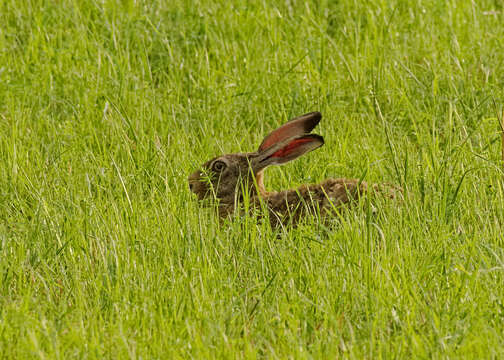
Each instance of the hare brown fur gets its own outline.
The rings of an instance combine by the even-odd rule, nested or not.
[[[262,200],[269,210],[269,217],[272,226],[283,224],[296,224],[307,213],[319,213],[323,216],[333,213],[344,205],[359,199],[365,194],[369,192],[369,187],[366,182],[355,179],[328,179],[319,184],[309,185],[304,185],[296,189],[273,192],[266,192],[263,181],[266,166],[283,164],[311,151],[323,145],[324,141],[321,136],[310,133],[320,121],[322,116],[319,112],[314,112],[303,115],[292,120],[270,133],[263,141],[256,152],[223,155],[210,160],[203,164],[202,169],[195,172],[189,176],[189,183],[191,191],[197,195],[199,199],[214,198],[219,200],[219,216],[224,217],[231,215],[243,200],[246,195],[253,207],[259,207]],[[373,191],[380,192],[391,198],[395,197],[397,188],[383,184],[372,184]]]

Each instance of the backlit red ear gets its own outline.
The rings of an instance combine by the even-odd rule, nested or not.
[[[297,149],[305,144],[315,141],[313,140],[315,139],[311,138],[303,137],[305,138],[299,138],[294,140],[289,143],[285,147],[280,149],[271,155],[271,157],[276,157],[283,158],[292,154],[297,151]]]
[[[263,141],[259,147],[259,152],[263,151],[279,143],[295,136],[298,136],[309,133],[315,128],[320,121],[322,117],[321,112],[313,112],[295,118],[278,128],[265,137]]]
[[[314,134],[306,134],[301,136],[296,136],[290,139],[285,140],[284,143],[276,144],[274,146],[259,154],[257,163],[256,164],[256,171],[271,165],[275,165],[282,164],[295,159],[306,153],[307,153],[323,145],[324,141],[322,136]]]

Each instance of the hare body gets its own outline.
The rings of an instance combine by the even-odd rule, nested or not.
[[[264,139],[257,152],[222,155],[203,164],[202,169],[195,172],[189,176],[189,183],[191,191],[197,195],[200,200],[208,198],[216,198],[219,202],[219,215],[223,217],[231,215],[246,195],[251,203],[255,208],[262,202],[268,207],[271,225],[276,226],[280,224],[295,224],[308,213],[319,213],[323,216],[333,213],[343,205],[359,199],[370,190],[366,182],[355,179],[328,179],[319,184],[304,185],[296,189],[287,190],[276,192],[266,192],[263,181],[264,170],[267,166],[283,164],[319,147],[325,143],[320,135],[309,134],[321,119],[321,113],[315,112],[303,115],[290,121],[272,132]],[[373,191],[384,192],[392,199],[395,195],[395,188],[376,184],[372,184]]]
[[[271,225],[275,226],[279,224],[296,224],[307,214],[319,214],[323,216],[331,214],[340,209],[344,205],[349,203],[354,200],[358,200],[360,196],[367,192],[368,188],[367,183],[352,179],[338,178],[340,179],[328,179],[319,184],[304,185],[296,189],[267,193],[262,198],[268,206]]]

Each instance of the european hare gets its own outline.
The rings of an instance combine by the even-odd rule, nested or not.
[[[305,213],[319,213],[324,216],[332,213],[346,204],[359,199],[368,192],[369,186],[366,182],[355,179],[340,178],[336,179],[328,179],[317,185],[304,185],[296,189],[273,192],[266,191],[263,184],[264,170],[267,166],[283,164],[320,147],[325,143],[322,136],[310,133],[320,121],[323,116],[318,112],[312,112],[293,119],[272,132],[264,139],[256,152],[231,154],[223,155],[210,160],[203,164],[202,169],[194,172],[188,178],[191,191],[197,195],[200,200],[207,198],[214,198],[218,199],[219,216],[224,217],[233,213],[243,200],[247,196],[252,207],[260,206],[261,198],[269,210],[270,221],[272,226],[283,224],[296,224]],[[373,191],[385,193],[389,198],[394,198],[397,188],[384,184],[372,184]]]

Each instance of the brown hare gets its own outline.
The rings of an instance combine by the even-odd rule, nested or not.
[[[323,216],[334,213],[344,205],[359,199],[368,192],[370,187],[366,182],[355,179],[340,178],[336,179],[328,179],[317,185],[304,185],[296,189],[273,192],[265,191],[263,180],[265,168],[271,165],[283,164],[320,147],[325,143],[322,136],[310,133],[317,125],[322,117],[321,112],[312,112],[293,119],[272,132],[264,139],[256,152],[222,155],[206,162],[201,169],[190,175],[188,179],[191,191],[197,195],[199,199],[214,198],[218,200],[219,216],[225,217],[233,213],[246,196],[253,208],[260,206],[261,200],[268,207],[271,226],[295,224],[307,213],[319,213]],[[372,184],[373,191],[385,193],[389,198],[394,198],[399,189],[393,186],[382,184]]]

